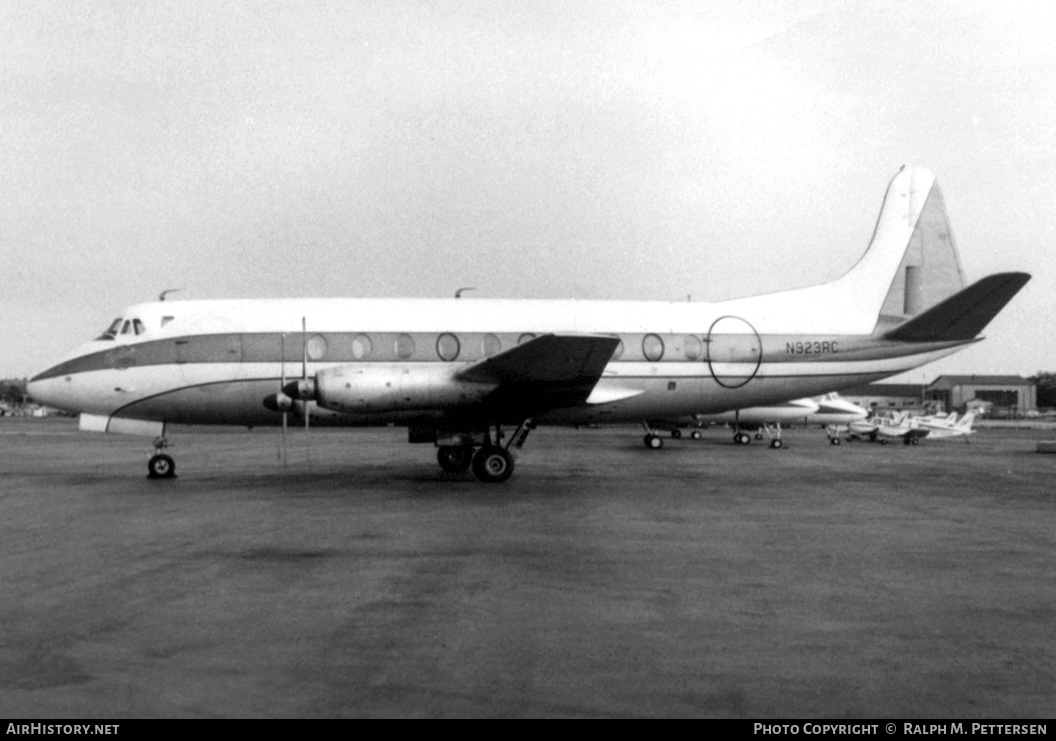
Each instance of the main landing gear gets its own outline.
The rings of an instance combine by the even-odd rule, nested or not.
[[[484,432],[484,445],[462,445],[440,446],[437,455],[438,462],[443,470],[453,473],[461,473],[471,468],[477,479],[486,483],[501,483],[507,481],[512,475],[515,469],[513,452],[521,448],[534,425],[530,420],[525,420],[518,427],[512,436],[507,440],[499,423],[491,426]]]
[[[148,460],[148,478],[153,479],[167,479],[176,477],[175,468],[175,463],[172,457],[161,452],[163,450],[168,447],[168,440],[164,436],[155,438],[153,443],[154,449],[154,455]]]
[[[781,437],[781,426],[779,422],[772,425],[768,424],[764,424],[760,426],[760,431],[756,433],[755,438],[759,440],[763,439],[763,431],[770,439],[770,447],[773,449],[782,449],[785,445]],[[740,445],[746,445],[750,444],[752,437],[737,426],[735,430],[733,437],[733,443]]]
[[[840,435],[841,431],[840,427],[836,425],[827,425],[825,428],[827,437],[830,444],[836,446],[841,445]],[[848,442],[850,439],[849,434],[848,436]]]
[[[663,438],[659,431],[652,426],[648,421],[643,421],[642,425],[646,432],[643,441],[647,448],[657,450],[662,448],[664,443]],[[676,427],[669,429],[669,434],[672,439],[681,439],[683,432]],[[694,439],[701,439],[701,433],[695,429],[691,435]]]

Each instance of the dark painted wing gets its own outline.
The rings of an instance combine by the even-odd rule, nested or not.
[[[547,334],[533,339],[492,357],[469,366],[458,374],[459,379],[473,382],[497,384],[497,388],[483,402],[498,413],[530,416],[553,408],[583,403],[597,382],[619,343],[616,337],[593,335],[567,335]]]

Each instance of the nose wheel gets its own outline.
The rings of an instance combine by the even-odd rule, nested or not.
[[[161,452],[168,446],[168,440],[162,436],[154,440],[154,455],[148,460],[148,478],[153,479],[170,479],[176,477],[175,468],[175,463],[172,457]]]

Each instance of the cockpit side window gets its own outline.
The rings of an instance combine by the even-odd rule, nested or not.
[[[122,318],[119,317],[113,321],[106,331],[103,334],[96,338],[96,340],[114,340],[118,330],[122,322]]]
[[[137,318],[132,319],[133,324],[133,328],[134,332],[137,336],[144,333],[145,329],[143,322]]]
[[[131,330],[131,320],[125,320],[120,333],[123,335],[129,334]]]

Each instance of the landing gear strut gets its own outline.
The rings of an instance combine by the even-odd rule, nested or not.
[[[154,449],[154,455],[148,460],[148,478],[152,479],[169,478],[176,478],[175,463],[172,457],[161,452],[168,446],[168,440],[163,436],[155,439],[153,443]]]
[[[646,431],[643,441],[646,447],[650,449],[661,449],[664,443],[663,438],[650,426],[648,422],[643,421],[643,426]]]
[[[488,427],[484,434],[484,443],[480,445],[465,444],[439,447],[437,456],[440,466],[446,471],[453,473],[461,473],[471,468],[477,479],[486,483],[501,483],[506,481],[512,476],[515,467],[513,451],[520,450],[534,425],[529,419],[522,422],[512,436],[507,440],[499,423]]]

